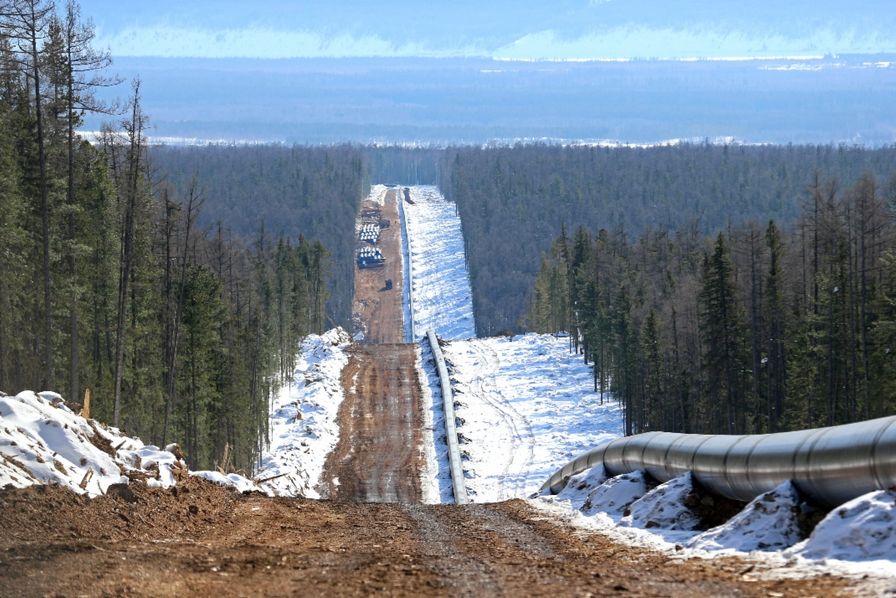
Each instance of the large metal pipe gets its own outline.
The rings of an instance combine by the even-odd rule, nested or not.
[[[454,400],[447,368],[442,351],[434,330],[430,329],[426,334],[434,357],[439,378],[442,394],[446,436],[446,441],[448,448],[449,468],[452,481],[453,492],[456,504],[467,504],[469,500],[466,492],[461,458],[459,449],[454,408]]]
[[[557,493],[565,486],[569,477],[602,463],[608,475],[614,476],[642,469],[658,480],[665,481],[689,471],[707,490],[735,500],[748,501],[790,479],[802,493],[817,503],[834,506],[866,493],[896,486],[896,415],[883,418],[838,426],[792,432],[760,435],[705,435],[650,432],[609,441],[575,458],[553,474],[542,487],[541,492]]]

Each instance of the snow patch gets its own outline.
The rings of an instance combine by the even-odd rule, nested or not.
[[[743,552],[780,550],[791,546],[800,540],[800,532],[798,518],[801,500],[794,486],[788,480],[771,491],[757,497],[735,516],[724,524],[701,533],[688,542],[687,546],[694,549],[706,551],[734,551]]]
[[[112,484],[130,483],[130,476],[144,480],[147,486],[165,488],[175,485],[179,477],[187,473],[187,464],[180,458],[177,446],[172,444],[162,449],[153,445],[144,445],[140,439],[126,436],[119,430],[73,413],[58,393],[25,391],[15,396],[0,396],[0,488],[19,488],[37,484],[59,484],[77,493],[93,497],[104,494]],[[259,490],[252,481],[236,474],[225,476],[216,472],[191,472],[201,477],[217,476],[228,477],[228,485],[240,491]]]
[[[441,388],[431,347],[425,341],[416,347],[417,356],[416,363],[421,386],[424,417],[423,433],[424,451],[426,462],[421,475],[423,494],[423,502],[429,504],[445,504],[454,502],[447,444],[445,434],[445,421]]]
[[[540,496],[529,501],[532,506],[555,518],[585,530],[593,531],[628,545],[665,552],[674,558],[715,558],[721,555],[750,558],[756,570],[752,575],[775,578],[832,574],[861,579],[864,586],[876,592],[882,588],[891,589],[896,572],[896,490],[872,492],[849,502],[829,513],[807,540],[800,542],[799,513],[806,507],[797,491],[789,481],[756,498],[726,523],[706,531],[698,531],[699,518],[686,510],[694,490],[691,473],[677,477],[644,494],[644,473],[639,471],[604,480],[605,473],[602,464],[571,477],[563,490],[555,496]]]
[[[586,503],[591,504],[591,498],[596,489],[602,485],[608,479],[603,464],[598,465],[570,477],[566,485],[561,492],[554,496],[548,495],[543,495],[543,499],[551,501],[563,501],[569,504],[571,508],[581,510]]]
[[[128,482],[123,474],[127,467],[124,463],[116,462],[111,445],[106,451],[99,447],[111,441],[115,446],[128,441],[117,429],[109,429],[105,435],[100,434],[98,425],[72,412],[57,393],[24,391],[15,396],[0,396],[0,487],[24,487],[36,484],[60,484],[78,493],[93,496],[104,494],[109,485]],[[131,448],[138,451],[143,445],[138,440]]]
[[[385,201],[386,195],[389,189],[386,185],[378,184],[376,185],[372,185],[366,201],[370,201],[380,206],[385,206]],[[355,226],[360,230],[360,223]]]
[[[693,478],[690,471],[659,485],[640,498],[634,501],[629,508],[629,514],[622,518],[620,525],[625,527],[654,528],[660,528],[666,530],[678,530],[690,531],[696,529],[700,524],[701,518],[688,507],[690,500],[694,493]]]
[[[259,485],[278,495],[321,498],[316,489],[328,454],[333,450],[339,440],[338,409],[344,397],[340,373],[349,360],[345,351],[352,338],[341,328],[334,328],[322,335],[310,335],[303,340],[293,379],[281,387],[273,403],[270,418],[270,444],[261,457],[261,466],[255,478]]]
[[[599,513],[603,513],[617,520],[624,517],[630,505],[642,497],[647,493],[646,475],[640,470],[610,478],[596,488],[591,493],[581,509],[585,515],[593,515]]]
[[[852,500],[833,510],[820,522],[807,540],[793,547],[788,553],[808,559],[836,559],[844,561],[865,562],[879,572],[896,575],[896,489],[871,492]]]
[[[228,487],[240,493],[255,492],[261,492],[265,494],[272,495],[271,490],[264,489],[259,486],[253,481],[241,475],[234,473],[225,474],[218,471],[193,471],[188,475],[202,478],[222,486]]]
[[[604,440],[620,436],[623,430],[621,407],[616,402],[593,392],[593,373],[581,357],[569,351],[569,339],[551,335],[527,334],[522,336],[492,338],[450,342],[443,349],[451,376],[466,484],[470,499],[475,502],[490,502],[533,495],[551,473],[574,457]]]

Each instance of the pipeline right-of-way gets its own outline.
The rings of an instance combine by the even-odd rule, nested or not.
[[[665,481],[690,471],[700,484],[710,491],[735,500],[748,501],[788,480],[792,481],[801,493],[817,503],[834,506],[866,493],[896,486],[896,415],[878,419],[831,427],[762,435],[709,435],[651,432],[615,439],[579,456],[554,473],[542,487],[541,492],[558,493],[566,484],[569,477],[601,463],[609,476],[614,476],[642,469],[658,480]]]

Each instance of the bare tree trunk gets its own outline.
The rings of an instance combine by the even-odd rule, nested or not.
[[[125,193],[125,208],[117,308],[114,395],[113,425],[119,427],[121,407],[121,392],[124,364],[125,316],[132,268],[135,212],[136,208],[140,170],[140,159],[142,148],[143,118],[140,107],[140,83],[138,79],[134,84],[134,93],[132,101],[132,113],[128,131],[129,139],[128,170]]]
[[[178,291],[171,322],[172,331],[170,348],[167,357],[166,369],[167,373],[166,396],[165,412],[162,436],[164,445],[167,441],[167,436],[171,412],[177,396],[177,360],[180,330],[180,326],[185,298],[187,268],[188,264],[188,251],[190,244],[192,228],[199,208],[202,202],[196,189],[196,182],[194,178],[189,191],[187,206],[183,249],[180,259],[177,291]]]

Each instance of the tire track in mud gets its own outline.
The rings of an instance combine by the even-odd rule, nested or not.
[[[325,462],[320,491],[325,498],[366,502],[420,502],[422,498],[420,471],[425,460],[422,449],[423,415],[421,401],[422,394],[416,367],[415,345],[385,344],[381,345],[361,344],[351,347],[349,361],[342,373],[342,382],[346,394],[339,411],[340,441]]]

